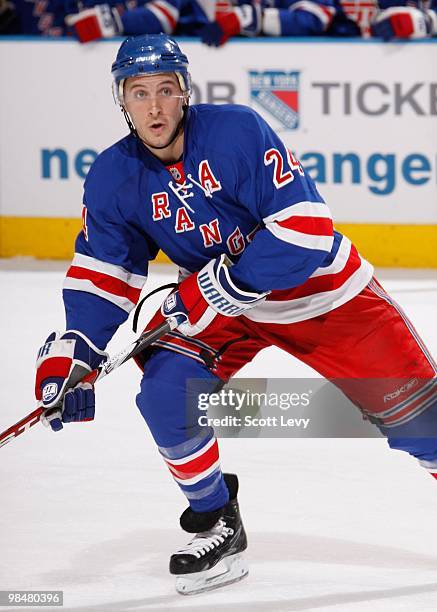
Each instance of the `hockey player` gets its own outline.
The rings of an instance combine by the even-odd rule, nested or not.
[[[7,34],[19,34],[38,35],[52,37],[58,37],[67,35],[67,28],[65,22],[65,18],[66,14],[64,0],[47,0],[43,2],[36,0],[11,0],[3,5],[8,6],[9,10],[8,16],[13,19],[8,22],[8,29],[4,32]]]
[[[386,41],[394,39],[420,39],[429,38],[437,35],[437,0],[426,1],[418,0],[379,0],[378,3],[379,10],[373,20],[371,26],[371,32],[373,36],[381,38]]]
[[[237,35],[254,36],[259,33],[261,25],[261,7],[260,0],[241,1],[221,0],[152,0],[144,2],[130,1],[110,0],[106,3],[98,3],[93,0],[88,0],[89,6],[81,0],[71,9],[66,21],[77,37],[83,43],[125,34],[130,35],[162,33],[171,34],[176,31],[178,35],[196,36],[209,46],[219,46],[225,43],[229,38]]]
[[[181,0],[154,0],[139,2],[135,0],[110,0],[104,3],[99,3],[92,0],[81,1],[72,4],[66,18],[66,22],[81,43],[85,43],[104,38],[110,38],[124,34],[129,35],[166,33],[171,35],[175,30],[178,22],[181,3]]]
[[[94,0],[49,0],[42,2],[35,0],[12,0],[3,2],[5,12],[0,1],[0,29],[8,17],[6,33],[33,34],[54,37],[70,35],[76,36],[80,42],[88,42],[104,38],[110,38],[124,33],[131,34],[154,33],[165,32],[169,34],[175,30],[179,15],[180,0],[153,0],[137,3],[137,0],[109,0],[105,3],[99,3]]]
[[[331,36],[361,36],[360,27],[344,13],[340,0],[264,0],[262,31],[265,36],[314,36],[318,35]]]
[[[185,0],[182,4],[179,25],[177,33],[182,35],[197,36],[207,45],[218,47],[223,45],[231,38],[239,35],[249,37],[257,36],[261,31],[262,9],[261,0]]]
[[[346,237],[334,230],[330,212],[309,176],[264,120],[250,108],[234,105],[189,105],[190,83],[187,59],[174,40],[165,35],[130,38],[122,43],[112,68],[115,94],[131,133],[102,153],[92,166],[85,182],[83,229],[76,241],[76,252],[63,286],[67,332],[50,336],[40,350],[37,364],[36,395],[54,432],[68,422],[95,418],[95,398],[93,386],[76,382],[105,358],[105,346],[136,304],[147,275],[148,264],[160,248],[181,268],[180,282],[151,321],[150,328],[166,317],[179,316],[180,328],[168,334],[141,360],[144,372],[137,403],[167,467],[190,504],[179,520],[183,529],[194,535],[189,544],[171,557],[170,572],[177,576],[178,592],[193,593],[238,580],[248,573],[242,554],[247,544],[237,504],[238,477],[221,473],[218,446],[213,429],[196,421],[196,393],[187,387],[187,381],[198,378],[211,392],[267,347],[276,345],[335,382],[387,435],[390,447],[408,452],[437,477],[435,363],[407,317],[373,277],[373,269]]]

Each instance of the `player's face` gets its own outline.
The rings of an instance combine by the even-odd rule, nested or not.
[[[161,158],[163,156],[158,153],[171,144],[183,116],[183,107],[185,99],[176,75],[172,73],[127,78],[124,88],[124,101],[125,107],[131,118],[139,136],[146,146]]]

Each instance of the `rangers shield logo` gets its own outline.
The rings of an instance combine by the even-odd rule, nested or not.
[[[299,77],[300,73],[296,71],[291,72],[279,71],[266,71],[262,72],[250,71],[250,83],[251,99],[272,115],[285,129],[292,130],[297,129],[299,125]]]

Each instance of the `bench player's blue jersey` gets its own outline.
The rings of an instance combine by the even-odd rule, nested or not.
[[[186,118],[183,161],[168,168],[151,154],[136,136],[130,134],[102,153],[93,164],[85,183],[84,208],[84,228],[76,240],[76,253],[64,283],[64,299],[67,316],[67,329],[78,329],[103,348],[136,303],[147,276],[148,262],[154,259],[160,248],[187,274],[200,270],[208,261],[225,252],[233,261],[232,278],[243,288],[261,291],[274,290],[269,298],[273,302],[278,297],[282,308],[294,300],[293,291],[300,291],[310,282],[310,296],[320,293],[317,278],[342,271],[351,258],[355,261],[352,272],[364,268],[358,254],[354,259],[349,241],[333,230],[331,216],[313,182],[265,121],[250,108],[233,105],[199,105],[189,108]],[[316,316],[300,302],[296,311],[301,318]],[[332,308],[333,298],[324,301],[320,309],[326,311]],[[357,293],[355,287],[346,291],[348,299]],[[360,285],[366,285],[369,271],[361,279]]]

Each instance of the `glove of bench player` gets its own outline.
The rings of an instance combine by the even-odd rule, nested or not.
[[[243,4],[239,6],[231,7],[229,11],[220,12],[215,16],[215,20],[207,24],[198,32],[202,42],[210,46],[220,46],[226,43],[229,38],[240,34],[246,36],[255,36],[260,33],[261,23],[261,9],[259,4],[251,5],[247,4]]]
[[[94,387],[90,384],[80,382],[87,374],[107,360],[107,354],[96,347],[82,334],[76,331],[67,331],[61,335],[57,332],[53,332],[47,339],[44,345],[39,349],[36,367],[35,395],[44,411],[42,422],[49,425],[53,431],[58,431],[63,428],[62,423],[77,421],[86,421],[94,419],[95,409]]]
[[[403,39],[421,39],[428,38],[437,32],[437,20],[435,12],[431,10],[427,11],[411,6],[395,6],[380,11],[374,19],[371,25],[371,32],[373,36],[379,37],[386,41],[396,38]]]
[[[68,26],[73,28],[74,32],[81,43],[85,43],[104,38],[111,38],[122,34],[124,29],[120,15],[116,9],[107,4],[98,4],[93,7],[83,10],[76,14],[71,14],[66,16],[65,21]]]
[[[191,275],[180,283],[178,290],[167,297],[161,308],[161,313],[166,317],[179,315],[186,320],[177,327],[182,334],[189,336],[196,336],[211,326],[222,325],[226,321],[226,317],[237,317],[266,299],[267,293],[250,292],[240,289],[232,280],[229,269],[232,264],[228,258],[223,254],[219,258],[212,260],[200,271]]]

